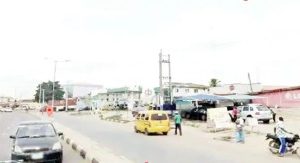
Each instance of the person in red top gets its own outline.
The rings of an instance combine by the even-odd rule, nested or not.
[[[238,111],[236,106],[233,106],[232,114],[233,116],[233,122],[236,122],[237,118]]]

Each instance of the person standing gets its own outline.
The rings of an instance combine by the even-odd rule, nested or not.
[[[276,113],[270,108],[268,109],[271,111],[274,123],[276,122]]]
[[[238,111],[236,106],[233,106],[233,108],[232,112],[233,118],[232,117],[233,122],[236,122],[237,118]]]
[[[237,143],[245,143],[245,138],[243,129],[244,125],[243,120],[244,119],[240,118],[235,121],[236,125],[236,139]]]
[[[282,157],[283,157],[286,151],[286,136],[287,138],[286,134],[288,133],[289,134],[293,134],[289,132],[285,129],[284,124],[284,122],[283,117],[279,117],[279,120],[276,125],[275,130],[276,135],[279,139],[281,144],[280,145],[279,152],[279,156]]]
[[[182,120],[181,116],[179,115],[177,111],[175,111],[175,115],[174,119],[175,123],[175,135],[177,135],[177,129],[179,129],[180,136],[182,136],[182,130],[181,126]]]

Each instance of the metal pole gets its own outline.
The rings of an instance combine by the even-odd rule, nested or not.
[[[53,88],[52,92],[53,90],[52,95],[52,107],[54,110],[54,97],[55,91],[54,93],[55,89],[55,82],[56,72],[56,68],[57,62],[55,59],[54,64],[54,73],[53,84]]]
[[[68,92],[66,88],[66,99],[65,110],[67,113],[68,109]]]
[[[45,89],[42,89],[42,93],[43,91],[42,96],[42,103],[44,107],[44,103],[45,93]]]
[[[162,50],[161,48],[159,55],[159,83],[160,89],[159,102],[159,106],[161,106],[164,102],[164,96],[162,80]],[[162,108],[161,109],[162,111]]]
[[[251,93],[253,93],[252,82],[251,83],[250,73],[248,73],[248,77],[251,91]]]
[[[171,76],[171,67],[170,54],[168,56],[169,72],[169,91],[170,101],[170,105],[172,102],[172,91]]]
[[[39,86],[39,103],[41,106],[41,96],[42,92],[41,87],[41,83]]]

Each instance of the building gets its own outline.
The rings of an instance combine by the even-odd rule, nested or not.
[[[67,96],[68,94],[68,98],[72,98],[83,97],[90,95],[93,92],[103,89],[103,87],[102,85],[88,84],[65,84],[64,86],[63,84],[64,91],[65,89]]]
[[[14,98],[10,97],[1,96],[0,99],[0,106],[5,107],[6,106],[10,106],[14,104],[15,100]]]
[[[172,87],[171,95],[172,97],[172,101],[175,99],[186,96],[190,96],[200,94],[207,94],[209,90],[209,87],[204,85],[191,83],[185,83],[173,82],[171,83]],[[154,88],[155,96],[155,102],[152,102],[158,104],[159,102],[159,96],[160,92],[159,87],[155,87],[157,88]],[[170,99],[168,99],[169,94],[169,90],[170,89],[166,88],[164,90],[164,103],[169,103],[170,101]]]
[[[254,99],[253,102],[255,103],[259,103],[272,107],[280,107],[287,108],[300,107],[300,86],[293,86],[295,87],[276,88],[268,90],[264,90],[257,92],[253,93],[256,95],[265,98],[258,99]]]
[[[93,99],[96,99],[102,103],[108,103],[113,104],[126,102],[127,104],[130,103],[138,103],[141,101],[142,87],[138,86],[133,86],[135,87],[123,87],[110,89],[106,89],[106,91],[103,91],[94,96]]]

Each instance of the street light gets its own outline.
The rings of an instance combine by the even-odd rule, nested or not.
[[[56,73],[56,69],[57,63],[62,62],[70,62],[70,60],[53,60],[54,62],[54,72],[53,83],[53,87],[52,92],[53,90],[52,95],[52,103],[51,107],[54,108],[54,102],[55,88],[55,83]],[[47,57],[46,59],[48,59]]]

